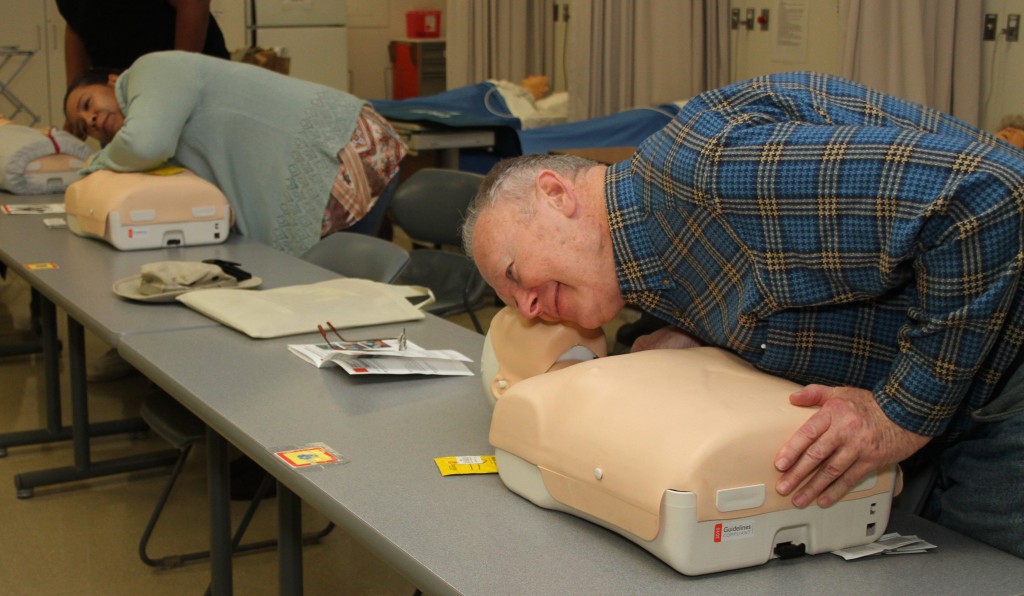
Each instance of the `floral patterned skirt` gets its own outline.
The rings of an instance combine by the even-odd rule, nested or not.
[[[338,153],[339,167],[324,214],[321,233],[322,237],[350,227],[368,213],[390,181],[397,175],[400,162],[408,150],[388,122],[369,106],[363,106],[354,132],[350,140]]]

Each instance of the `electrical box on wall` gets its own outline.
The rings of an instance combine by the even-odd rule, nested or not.
[[[1009,42],[1017,42],[1019,38],[1020,16],[1019,14],[1009,14],[1007,17],[1006,40]]]
[[[998,18],[996,14],[989,13],[985,15],[983,29],[983,41],[995,41],[997,33],[997,28]]]

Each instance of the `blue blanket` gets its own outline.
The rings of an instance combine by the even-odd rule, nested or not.
[[[464,149],[460,151],[460,169],[485,173],[499,160],[506,157],[568,149],[638,146],[643,140],[669,123],[680,110],[675,104],[663,104],[655,108],[638,108],[603,117],[581,121],[522,130],[520,119],[512,116],[504,99],[492,83],[483,82],[429,96],[395,100],[371,100],[375,110],[389,120],[425,123],[456,128],[492,128],[495,134],[495,146],[489,149]]]
[[[429,96],[409,98],[400,100],[371,100],[374,109],[386,119],[415,122],[428,122],[454,127],[480,127],[503,126],[519,129],[521,124],[519,119],[511,116],[509,108],[501,95],[492,83],[482,82]]]

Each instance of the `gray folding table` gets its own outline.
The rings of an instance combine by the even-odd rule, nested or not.
[[[286,344],[319,342],[318,334],[256,341],[226,327],[125,336],[119,347],[123,356],[204,420],[213,429],[273,474],[279,482],[362,542],[428,594],[655,594],[814,593],[857,594],[1016,593],[1024,589],[1024,561],[914,516],[896,512],[888,529],[921,536],[939,546],[927,554],[877,557],[849,562],[830,554],[771,562],[759,567],[698,577],[683,576],[624,538],[573,516],[541,509],[507,490],[497,476],[440,476],[434,457],[493,454],[487,439],[491,410],[479,377],[352,378],[338,368],[317,369],[287,351]],[[453,348],[477,360],[483,338],[445,320],[432,318],[406,326],[409,339],[427,348]],[[275,451],[323,443],[350,460],[312,472],[297,471],[282,463]],[[393,335],[397,326],[361,329],[360,337]],[[282,573],[298,574],[294,559]],[[215,360],[232,364],[216,367],[205,364]],[[190,350],[176,349],[187,340]]]

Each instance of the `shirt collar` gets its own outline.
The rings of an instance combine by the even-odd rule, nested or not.
[[[634,301],[638,293],[653,292],[671,289],[675,285],[664,266],[659,254],[654,250],[654,246],[647,228],[651,215],[649,207],[635,190],[633,172],[631,166],[633,160],[615,163],[607,169],[605,175],[606,205],[619,286],[626,301]]]

